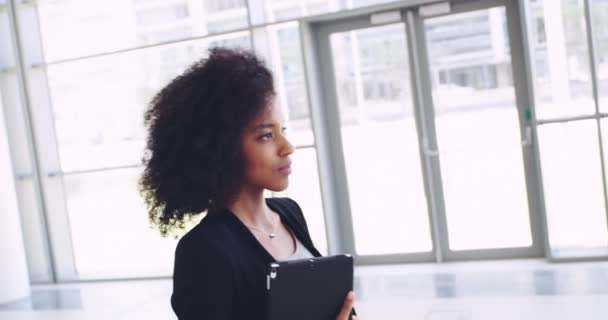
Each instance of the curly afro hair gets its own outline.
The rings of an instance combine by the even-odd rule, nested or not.
[[[147,146],[148,157],[144,159],[144,170],[139,182],[140,191],[147,207],[151,223],[157,227],[163,236],[185,228],[185,221],[203,212],[226,206],[241,185],[244,165],[241,153],[241,136],[245,127],[264,109],[275,95],[272,73],[252,52],[222,48],[210,49],[209,57],[196,62],[182,74],[173,80],[154,97],[145,113],[145,126],[148,131]]]

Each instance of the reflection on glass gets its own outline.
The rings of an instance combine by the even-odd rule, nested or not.
[[[289,123],[288,128],[291,142],[298,146],[314,144],[314,138],[311,127],[304,72],[300,43],[298,22],[273,25],[266,28],[255,29],[253,32],[258,54],[264,57],[273,73],[279,104],[283,109]]]
[[[252,13],[252,20],[253,24],[261,24],[267,22],[281,21],[295,19],[300,17],[325,13],[338,10],[343,8],[342,0],[249,0]]]
[[[597,74],[600,111],[603,112],[608,112],[608,0],[591,0],[591,7],[592,23],[593,33],[593,37],[596,50],[596,70]]]
[[[246,0],[203,0],[199,1],[179,0],[160,0],[156,1],[136,0],[127,1],[121,0],[91,1],[65,0],[61,1],[41,1],[37,3],[46,62],[89,55],[102,52],[108,52],[137,46],[154,44],[244,28],[248,26],[248,17]]]
[[[47,70],[55,121],[62,171],[82,170],[118,166],[139,164],[144,146],[143,111],[155,93],[169,81],[182,72],[188,65],[206,55],[209,47],[220,45],[244,47],[250,45],[248,33],[240,33],[203,40],[186,42],[112,55],[49,66]]]
[[[380,4],[392,2],[396,2],[396,0],[349,0],[351,1],[346,1],[346,7],[349,8],[354,8],[370,6]]]
[[[251,49],[251,44],[248,31],[243,32],[239,32],[220,36],[206,38],[207,48],[217,47],[238,48]]]
[[[511,60],[506,27],[506,14],[504,8],[493,8],[425,20],[425,30],[427,35],[435,111],[435,121],[440,159],[450,250],[526,247],[532,244],[519,124],[512,78]]]
[[[213,33],[239,29],[244,28],[248,26],[248,17],[246,0],[204,0],[205,5],[204,16],[204,20],[198,20],[201,21],[205,21],[207,26],[207,32]]]
[[[252,18],[252,22],[254,25],[271,22],[291,20],[296,19],[301,17],[319,15],[331,12],[369,6],[392,2],[396,2],[398,0],[249,0]]]
[[[0,9],[0,48],[2,48],[1,53],[2,56],[0,60],[0,69],[9,68],[7,69],[13,68],[16,64],[14,57],[12,40],[13,36],[11,33],[11,25],[9,20],[9,16],[6,9]],[[3,71],[2,77],[6,75]]]
[[[546,212],[551,250],[553,257],[594,255],[594,251],[601,249],[608,250],[608,234],[602,182],[601,161],[599,155],[599,146],[596,120],[574,122],[542,125],[538,130]]]
[[[138,194],[137,181],[141,172],[139,168],[78,175],[69,175],[64,178],[64,185],[76,267],[79,275],[84,278],[91,277],[167,276],[172,273],[172,262],[176,241],[172,237],[161,238],[158,231],[149,227],[147,215],[143,202]]]
[[[589,52],[586,34],[587,33],[584,12],[584,0],[528,0],[530,11],[530,49],[533,60],[536,109],[538,119],[557,118],[592,114],[595,110],[592,92]]]
[[[332,34],[330,38],[341,123],[341,132],[357,253],[363,255],[422,252],[429,252],[432,247],[426,198],[424,191],[416,127],[413,112],[405,30],[405,26],[402,23]]]
[[[317,157],[315,148],[302,148],[296,150],[292,156],[292,166],[293,170],[290,179],[289,188],[284,192],[275,194],[274,196],[285,196],[294,199],[300,206],[306,218],[307,223],[311,236],[316,247],[323,255],[327,254],[327,241],[323,206],[321,196],[321,191],[319,181],[317,162]]]

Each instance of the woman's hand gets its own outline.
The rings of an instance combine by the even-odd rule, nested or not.
[[[336,320],[351,320],[349,317],[353,306],[354,300],[354,292],[350,291],[345,298],[343,306],[340,312],[336,318]],[[355,315],[354,317],[353,315],[352,320],[356,320],[358,319]]]

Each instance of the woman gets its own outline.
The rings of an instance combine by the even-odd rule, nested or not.
[[[270,262],[316,256],[320,256],[310,237],[303,214],[295,201],[285,198],[264,198],[264,190],[279,191],[286,189],[291,168],[290,156],[295,150],[285,136],[284,119],[276,102],[272,74],[256,56],[248,52],[217,48],[212,50],[209,57],[196,63],[161,90],[153,100],[145,116],[146,127],[149,131],[147,147],[150,152],[140,184],[152,220],[164,235],[175,229],[183,228],[186,221],[194,215],[208,212],[199,224],[180,239],[176,249],[171,302],[173,309],[180,320],[233,319],[265,319],[265,274]],[[353,302],[353,294],[349,292],[336,319],[342,320],[349,319]]]

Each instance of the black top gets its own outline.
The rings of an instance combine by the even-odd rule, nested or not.
[[[179,320],[213,320],[232,319],[237,320],[250,319],[257,320],[266,318],[266,275],[270,263],[276,261],[273,257],[258,241],[245,225],[228,209],[207,214],[200,223],[185,235],[179,242],[176,249],[171,304]],[[287,198],[270,198],[265,201],[271,209],[279,214],[281,220],[315,257],[322,256],[312,243],[305,219],[300,208],[296,202]]]

